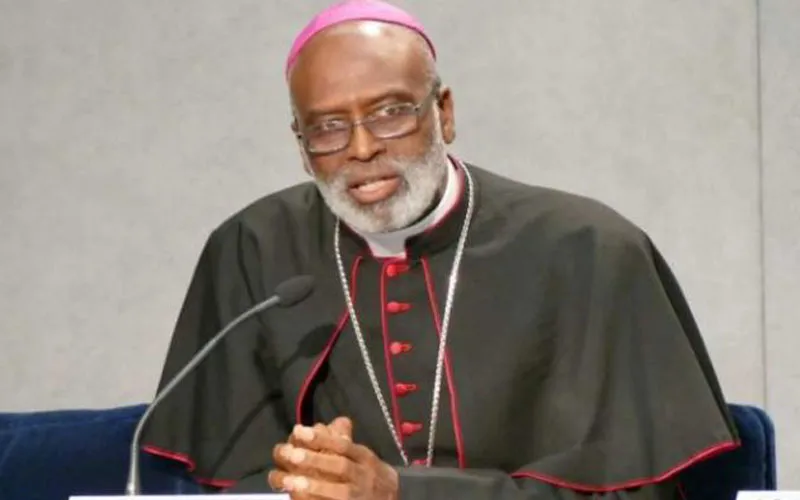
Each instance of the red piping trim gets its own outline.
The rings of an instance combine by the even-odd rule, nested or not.
[[[186,466],[187,472],[192,473],[196,468],[196,463],[188,455],[167,450],[162,449],[151,445],[143,445],[142,450],[150,454],[179,462]],[[194,479],[199,483],[220,488],[228,488],[234,485],[237,482],[233,480],[213,479],[200,478],[196,477]]]
[[[723,452],[737,448],[740,444],[731,440],[709,447],[698,453],[664,473],[656,477],[632,480],[617,484],[593,486],[569,482],[552,476],[530,471],[521,471],[510,474],[516,478],[528,478],[538,480],[559,487],[581,492],[604,493],[619,490],[635,488],[664,481],[696,463],[709,458]]]
[[[446,347],[444,359],[448,390],[450,394],[451,418],[453,424],[455,435],[459,467],[463,469],[466,468],[466,462],[463,441],[463,437],[458,410],[458,399],[453,378],[449,355],[449,351]],[[441,337],[441,324],[435,292],[427,260],[424,256],[421,259],[429,302],[432,312],[437,333],[437,337]]]
[[[393,371],[392,357],[389,348],[389,335],[387,318],[386,313],[386,272],[387,264],[385,261],[381,267],[380,288],[381,321],[385,367],[387,374],[388,387],[391,400],[393,419],[394,417],[396,432],[401,433],[400,424],[400,416],[399,407],[395,391],[395,381]]]
[[[336,341],[346,325],[349,315],[347,308],[346,308],[329,340],[319,357],[307,375],[299,392],[296,403],[296,423],[302,424],[302,407],[309,387],[320,368],[329,355]],[[359,255],[354,261],[351,271],[351,297],[355,307],[357,285],[356,287],[358,268],[363,256]]]

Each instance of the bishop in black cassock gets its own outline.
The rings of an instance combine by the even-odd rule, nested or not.
[[[145,450],[186,463],[196,479],[218,492],[265,492],[286,489],[296,498],[517,500],[598,498],[681,499],[678,473],[692,464],[736,447],[739,441],[701,336],[676,280],[658,249],[643,231],[602,203],[564,192],[521,184],[447,154],[444,147],[454,140],[453,98],[436,74],[434,48],[415,19],[388,4],[359,0],[342,3],[321,13],[298,38],[287,65],[298,142],[306,168],[315,180],[264,197],[227,219],[210,236],[202,252],[177,323],[162,376],[162,386],[222,327],[273,292],[276,285],[297,274],[314,276],[315,293],[292,308],[268,310],[230,335],[157,409],[144,434]]]

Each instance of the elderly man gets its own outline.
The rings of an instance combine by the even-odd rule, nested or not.
[[[185,462],[197,480],[226,492],[288,491],[294,499],[574,499],[583,498],[680,499],[678,473],[698,461],[737,446],[737,436],[700,335],[674,277],[648,235],[606,206],[583,197],[515,182],[448,155],[447,147],[455,138],[454,98],[437,74],[435,49],[417,20],[386,3],[358,0],[337,4],[318,15],[297,38],[286,67],[299,150],[312,181],[262,198],[228,219],[212,233],[202,253],[175,330],[163,373],[163,384],[221,327],[271,293],[276,284],[296,274],[310,274],[317,280],[315,293],[297,306],[266,312],[227,339],[159,408],[145,434],[146,450]]]

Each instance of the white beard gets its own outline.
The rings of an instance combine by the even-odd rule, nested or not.
[[[449,163],[437,113],[435,113],[436,123],[428,148],[421,157],[413,158],[398,157],[392,158],[382,158],[369,165],[353,162],[346,164],[327,180],[315,175],[315,182],[324,200],[333,213],[345,223],[360,233],[383,233],[405,228],[421,218],[431,206],[445,181]],[[368,205],[362,205],[352,198],[347,187],[348,174],[354,170],[374,169],[384,172],[388,171],[395,172],[401,179],[401,184],[397,191],[388,199]],[[302,157],[307,170],[312,173],[309,158],[301,148]]]

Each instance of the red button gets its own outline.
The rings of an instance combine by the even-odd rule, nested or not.
[[[423,427],[421,423],[413,422],[403,422],[400,427],[401,433],[405,436],[409,436],[415,433],[420,431]]]
[[[391,263],[386,266],[386,274],[390,277],[394,277],[398,275],[408,271],[409,267],[408,264],[400,263]]]
[[[396,342],[397,341],[390,343],[390,351],[393,355],[397,355],[408,352],[412,349],[412,345],[408,343]]]
[[[427,459],[416,459],[412,461],[412,465],[424,466],[427,465]]]
[[[395,386],[395,394],[398,396],[403,396],[418,389],[418,387],[416,384],[396,383]]]
[[[407,303],[391,301],[387,303],[386,308],[388,312],[393,313],[405,312],[411,308],[411,304]]]

